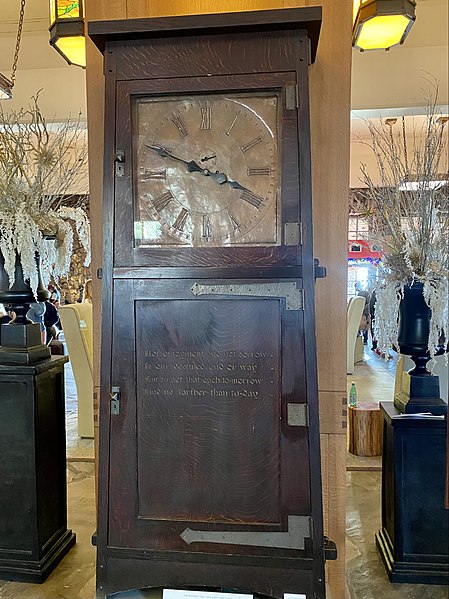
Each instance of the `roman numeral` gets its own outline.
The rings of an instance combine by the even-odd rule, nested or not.
[[[226,130],[226,135],[229,136],[240,114],[240,112],[236,114],[227,131]]]
[[[182,231],[183,230],[190,212],[184,208],[182,208],[174,224],[173,225],[174,228],[180,231]]]
[[[207,215],[203,215],[202,220],[202,237],[208,239],[213,236],[212,235],[212,231],[210,217]]]
[[[210,105],[205,107],[201,107],[201,122],[200,129],[203,130],[211,130],[211,109]]]
[[[240,224],[236,218],[229,212],[228,211],[228,215],[233,227],[234,231],[235,232],[239,230],[241,225]]]
[[[260,167],[254,168],[247,167],[247,173],[249,176],[264,175],[270,175],[271,173],[271,168],[268,166],[264,167]]]
[[[258,209],[260,209],[259,208],[263,202],[263,198],[259,196],[258,196],[249,190],[244,190],[241,195],[240,198]]]
[[[145,169],[144,176],[145,180],[165,180],[166,178],[166,170],[158,171],[153,171],[149,169]]]
[[[177,115],[172,115],[172,122],[174,123],[178,130],[181,138],[187,137],[188,133],[186,126],[183,121],[181,117]]]
[[[246,152],[261,142],[262,142],[262,138],[259,136],[251,141],[245,145],[241,147],[241,151],[244,153]]]
[[[167,206],[174,197],[171,192],[171,191],[168,190],[154,199],[152,202],[155,209],[159,212]]]

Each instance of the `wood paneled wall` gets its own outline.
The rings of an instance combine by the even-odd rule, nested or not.
[[[171,15],[298,7],[323,4],[323,22],[316,63],[310,69],[314,231],[315,255],[327,269],[327,279],[317,281],[316,292],[318,362],[320,406],[324,517],[325,533],[338,544],[339,560],[327,564],[328,599],[345,599],[344,566],[345,557],[346,431],[346,293],[347,205],[349,178],[351,43],[352,0],[175,0],[86,0],[87,20],[119,19]],[[92,44],[88,42],[87,65],[87,101],[89,133],[91,219],[93,235],[93,272],[102,264],[102,192],[103,104],[104,92],[102,56]],[[100,282],[96,280],[94,286],[94,385],[96,398],[99,391],[99,358],[100,354],[101,288]]]

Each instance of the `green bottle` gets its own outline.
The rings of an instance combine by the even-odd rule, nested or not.
[[[353,381],[349,392],[349,406],[356,406],[357,404],[357,391],[355,383]]]

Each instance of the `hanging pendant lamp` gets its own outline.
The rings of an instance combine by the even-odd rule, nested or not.
[[[50,0],[50,43],[62,56],[70,64],[86,68],[86,48],[84,32],[84,12],[82,0]]]
[[[414,0],[362,0],[359,4],[353,27],[353,46],[362,51],[376,49],[388,50],[395,45],[402,44],[406,38],[416,18],[415,13],[416,4]]]
[[[9,79],[0,72],[0,100],[12,99],[13,95],[12,91],[14,86],[20,47],[23,24],[25,5],[26,0],[21,0],[21,5],[18,24],[18,29],[15,50],[11,72],[11,78]]]

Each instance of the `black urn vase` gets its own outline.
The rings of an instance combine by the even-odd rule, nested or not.
[[[428,345],[430,326],[431,311],[424,298],[423,291],[423,284],[416,281],[413,285],[404,287],[404,294],[399,307],[399,321],[398,342],[401,353],[405,355],[410,355],[416,366],[409,374],[430,374],[426,367],[429,358]]]
[[[9,284],[9,279],[4,266],[4,257],[0,251],[0,302],[16,314],[14,322],[1,326],[0,343],[0,363],[17,364],[30,364],[50,357],[50,349],[42,344],[40,326],[28,319],[27,314],[31,303],[37,301],[30,286],[24,279],[20,257],[16,253],[15,272],[15,281],[10,289]],[[39,283],[37,293],[38,302],[48,300],[49,294],[45,288],[39,274]],[[38,266],[40,259],[36,256]]]
[[[408,401],[404,401],[403,397],[395,397],[395,405],[401,412],[408,413],[430,412],[436,415],[447,413],[447,404],[440,398],[439,377],[432,375],[426,366],[430,358],[428,347],[430,328],[431,310],[425,301],[423,291],[424,285],[418,281],[404,287],[404,294],[399,307],[399,320],[398,343],[401,354],[410,356],[416,366],[408,372],[410,376],[410,392]]]

